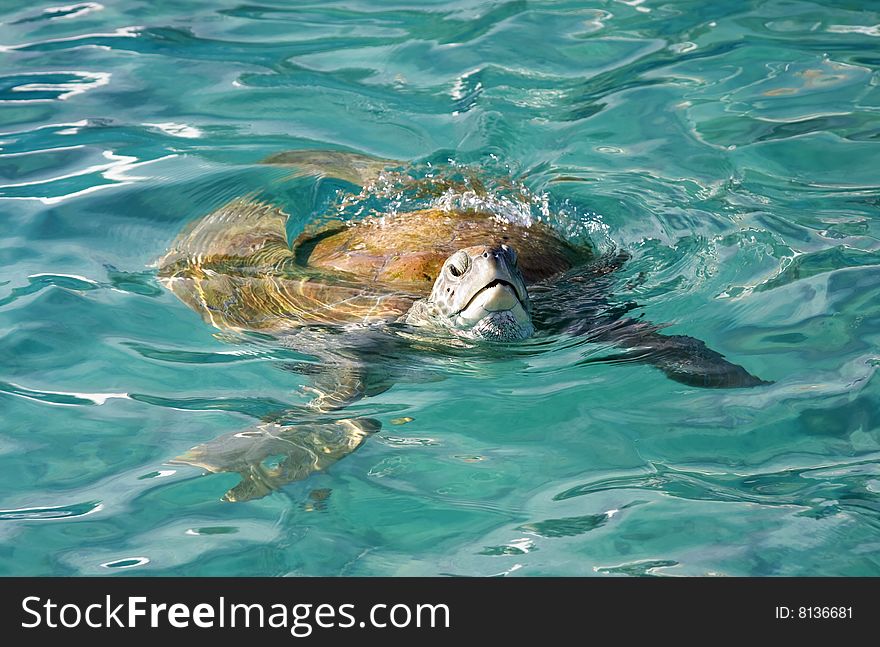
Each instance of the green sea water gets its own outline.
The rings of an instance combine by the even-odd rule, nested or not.
[[[880,575],[880,45],[880,12],[876,2],[724,1],[309,2],[201,0],[53,3],[0,2],[0,575]],[[595,361],[609,350],[564,337],[545,339],[539,352],[512,352],[509,358],[433,357],[445,380],[401,383],[352,407],[383,425],[360,449],[323,472],[253,502],[230,504],[219,499],[238,477],[167,463],[192,446],[248,428],[275,408],[305,404],[310,377],[283,369],[291,354],[265,341],[223,335],[159,285],[152,265],[186,224],[241,195],[258,195],[291,213],[291,232],[328,212],[394,208],[396,195],[363,195],[344,203],[345,184],[259,163],[269,155],[292,149],[345,150],[401,161],[418,170],[472,168],[497,189],[495,205],[547,219],[564,235],[627,251],[632,258],[613,278],[612,293],[640,316],[701,340],[772,385],[719,391],[684,386],[644,363]]]

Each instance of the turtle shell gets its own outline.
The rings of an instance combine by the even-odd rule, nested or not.
[[[550,227],[539,222],[526,226],[512,223],[484,212],[429,209],[389,215],[382,218],[326,225],[321,231],[301,235],[293,244],[293,251],[300,265],[352,274],[369,283],[405,286],[415,290],[424,296],[428,294],[445,260],[459,249],[470,246],[508,244],[517,251],[519,267],[528,283],[544,280],[589,259],[589,250],[578,248],[563,240]]]
[[[573,246],[559,237],[550,227],[540,222],[527,226],[508,222],[484,212],[431,209],[348,222],[335,221],[303,233],[289,247],[285,229],[287,215],[274,206],[239,199],[204,217],[176,240],[168,254],[158,262],[160,280],[215,327],[274,332],[309,324],[369,323],[396,320],[408,311],[414,301],[427,296],[445,260],[460,248],[481,244],[508,244],[517,251],[519,267],[528,283],[545,280],[591,258],[590,250]]]

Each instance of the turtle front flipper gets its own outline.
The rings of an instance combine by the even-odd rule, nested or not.
[[[314,377],[311,385],[303,388],[315,397],[308,403],[309,407],[319,412],[328,412],[341,409],[365,397],[370,397],[386,391],[394,384],[387,373],[380,375],[376,369],[367,370],[366,365],[351,363],[341,363],[335,366],[325,369]]]
[[[314,472],[322,471],[358,448],[368,436],[380,429],[380,422],[369,418],[359,418],[285,425],[274,423],[265,423],[244,431],[225,435],[197,446],[169,461],[170,464],[200,467],[214,473],[239,473],[243,479],[223,496],[223,500],[231,502],[245,501],[260,498],[289,483],[305,479]]]
[[[400,165],[400,162],[351,152],[322,150],[295,150],[273,154],[261,162],[268,165],[293,167],[295,177],[311,175],[339,179],[360,186],[365,185],[376,179],[384,169]]]
[[[529,288],[536,310],[536,326],[551,332],[584,337],[590,342],[607,343],[627,351],[614,357],[598,357],[587,359],[583,363],[616,362],[637,362],[649,364],[661,370],[671,379],[692,386],[708,388],[732,388],[753,387],[770,383],[751,374],[742,366],[732,363],[698,339],[682,335],[665,335],[660,333],[662,326],[626,317],[627,312],[637,307],[636,303],[616,302],[612,299],[613,273],[628,260],[629,254],[623,251],[613,251],[586,265],[574,269],[551,282],[543,282]]]
[[[355,326],[326,329],[305,328],[279,337],[281,345],[312,356],[316,361],[287,363],[281,367],[287,370],[308,376],[311,383],[300,388],[314,397],[307,405],[312,411],[325,413],[339,410],[363,398],[377,395],[389,390],[401,375],[394,367],[400,365],[399,358],[408,351],[406,340],[396,335],[385,327]]]
[[[726,359],[719,353],[707,347],[704,342],[689,336],[653,334],[642,338],[639,345],[647,344],[648,354],[644,360],[660,369],[673,380],[692,386],[708,388],[744,388],[772,384],[750,373],[745,368]]]
[[[634,361],[650,364],[663,371],[669,378],[687,385],[706,388],[738,388],[753,387],[772,383],[752,375],[743,367],[729,361],[721,354],[707,347],[705,343],[695,338],[683,335],[662,335],[654,325],[630,319],[621,319],[604,329],[589,335],[592,341],[605,341],[630,350],[625,356],[610,361]],[[588,362],[609,361],[606,357],[588,360]]]

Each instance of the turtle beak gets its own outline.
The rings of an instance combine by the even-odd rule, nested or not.
[[[513,257],[511,252],[506,246],[498,248],[485,248],[483,252],[473,258],[469,283],[474,289],[470,297],[455,314],[461,315],[477,307],[489,312],[499,312],[514,309],[517,305],[527,312],[530,312],[530,304],[523,277],[519,271],[511,261]]]
[[[498,312],[510,310],[518,305],[527,308],[514,285],[502,279],[495,279],[476,292],[458,314],[475,307],[479,307],[488,312]]]

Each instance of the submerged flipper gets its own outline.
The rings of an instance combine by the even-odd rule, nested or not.
[[[339,410],[364,397],[372,396],[387,390],[394,382],[384,358],[396,352],[390,342],[395,338],[365,330],[352,334],[339,333],[331,337],[309,330],[280,337],[281,343],[312,352],[319,361],[284,364],[284,368],[308,375],[312,384],[306,390],[316,396],[304,407],[287,409],[272,415],[270,420],[244,431],[225,435],[195,447],[169,462],[195,466],[214,472],[239,473],[243,479],[222,498],[226,501],[244,501],[262,497],[289,483],[305,479],[314,472],[322,471],[357,449],[368,436],[381,430],[381,423],[373,418],[349,418],[334,420],[323,414]],[[326,349],[327,342],[335,342],[333,351]]]
[[[692,386],[708,388],[744,388],[772,384],[750,373],[745,368],[726,359],[719,353],[707,347],[705,343],[692,337],[681,335],[668,336],[656,334],[642,339],[641,344],[648,344],[650,355],[646,361],[660,369],[671,379]]]
[[[611,274],[622,266],[630,256],[626,252],[616,251],[605,255],[592,264],[579,267],[547,284],[538,284],[530,290],[536,309],[536,320],[541,328],[559,333],[586,337],[590,342],[608,343],[626,350],[624,354],[612,358],[604,357],[587,359],[585,363],[610,362],[639,362],[649,364],[661,370],[671,379],[692,386],[708,388],[735,388],[752,387],[771,383],[752,375],[744,368],[725,359],[723,355],[709,348],[700,340],[684,335],[665,335],[660,332],[662,326],[626,317],[627,312],[637,307],[635,303],[613,303],[610,295],[612,284]]]
[[[636,361],[650,364],[663,371],[669,378],[690,386],[709,388],[741,388],[772,384],[751,374],[743,367],[729,361],[721,354],[709,348],[700,340],[684,335],[665,335],[658,333],[656,326],[632,320],[620,320],[615,326],[596,337],[595,341],[607,341],[631,350],[621,361]]]
[[[395,382],[394,359],[404,348],[404,340],[382,327],[355,326],[357,327],[318,329],[305,328],[280,337],[278,342],[282,345],[317,357],[318,362],[286,364],[285,368],[311,377],[311,385],[302,388],[314,396],[308,407],[315,412],[328,412],[341,409],[363,398],[380,394],[389,389]]]
[[[225,435],[193,448],[168,463],[196,466],[215,473],[227,472],[240,474],[243,480],[224,495],[223,500],[231,502],[245,501],[262,497],[291,482],[302,480],[315,472],[323,470],[357,449],[369,435],[379,430],[380,422],[369,418],[295,424],[287,426],[276,423],[264,423],[246,431]]]
[[[368,371],[364,365],[339,363],[335,366],[325,369],[313,379],[312,385],[304,389],[313,394],[314,398],[307,405],[318,412],[328,412],[341,409],[363,398],[377,395],[389,389],[393,385],[390,380],[381,381],[377,371]]]
[[[658,326],[630,319],[621,319],[606,327],[587,334],[591,341],[608,342],[629,350],[626,355],[613,361],[634,361],[650,364],[663,371],[669,378],[690,386],[709,388],[741,388],[772,384],[751,374],[743,367],[729,361],[721,354],[707,347],[705,343],[695,338],[683,335],[664,335],[657,332]],[[609,361],[597,358],[587,362]]]

